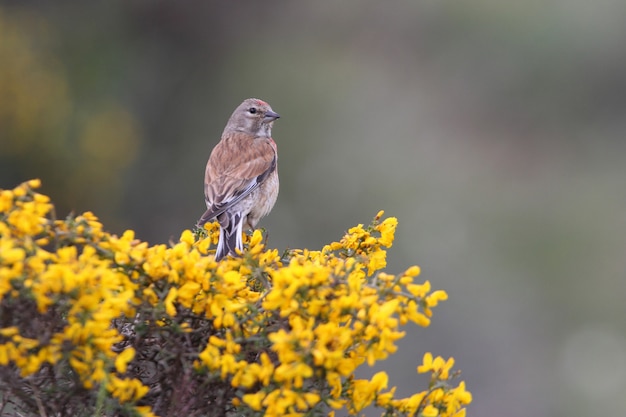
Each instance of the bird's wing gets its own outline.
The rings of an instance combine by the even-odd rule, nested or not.
[[[276,152],[269,139],[265,140],[258,138],[253,139],[247,134],[236,132],[224,138],[214,149],[207,164],[205,175],[205,195],[207,206],[207,210],[202,216],[197,224],[201,226],[208,221],[218,216],[243,199],[259,186],[276,167],[277,161]]]

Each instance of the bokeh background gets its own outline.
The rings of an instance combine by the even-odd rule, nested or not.
[[[58,1],[0,1],[0,187],[6,188],[39,176],[62,218],[70,212],[94,211],[113,233],[135,228],[139,237],[152,243],[168,242],[193,225],[204,209],[202,181],[205,162],[232,110],[246,97],[264,98],[283,116],[273,130],[280,154],[281,191],[277,206],[261,225],[268,229],[270,246],[316,248],[339,237],[352,225],[369,222],[380,208],[400,220],[396,243],[389,253],[389,272],[396,273],[417,262],[434,287],[447,290],[451,299],[436,309],[432,328],[409,328],[398,353],[377,368],[387,370],[402,396],[424,387],[414,370],[425,350],[454,358],[475,398],[468,415],[488,417],[624,415],[626,382],[626,3],[622,0],[466,1],[444,0],[379,1],[368,0],[185,2],[115,0],[106,2]]]

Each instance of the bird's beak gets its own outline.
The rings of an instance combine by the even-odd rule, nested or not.
[[[278,113],[271,111],[267,111],[263,119],[263,122],[271,122],[281,117],[280,116]]]

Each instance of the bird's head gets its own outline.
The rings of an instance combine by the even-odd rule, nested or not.
[[[257,137],[271,137],[271,129],[274,121],[281,116],[273,111],[269,104],[262,100],[253,98],[250,98],[243,101],[235,110],[228,121],[225,131],[232,130],[248,133]]]

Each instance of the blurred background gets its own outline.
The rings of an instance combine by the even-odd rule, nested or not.
[[[205,163],[233,109],[246,97],[264,98],[282,115],[273,130],[279,148],[280,196],[272,214],[260,223],[269,231],[269,245],[278,248],[317,248],[340,237],[352,225],[369,222],[380,208],[401,222],[387,268],[392,274],[418,263],[433,287],[447,290],[451,298],[435,310],[432,328],[408,327],[398,353],[377,367],[388,371],[401,396],[411,395],[425,386],[414,370],[426,350],[454,358],[475,398],[467,415],[489,417],[623,415],[626,377],[626,4],[623,0],[437,1],[324,0],[313,2],[262,1],[210,2],[118,1],[101,2],[0,1],[0,188],[7,188],[34,177],[43,179],[43,192],[53,197],[59,218],[73,212],[94,211],[112,233],[131,228],[152,244],[177,239],[183,229],[192,227],[204,210],[202,183]]]

